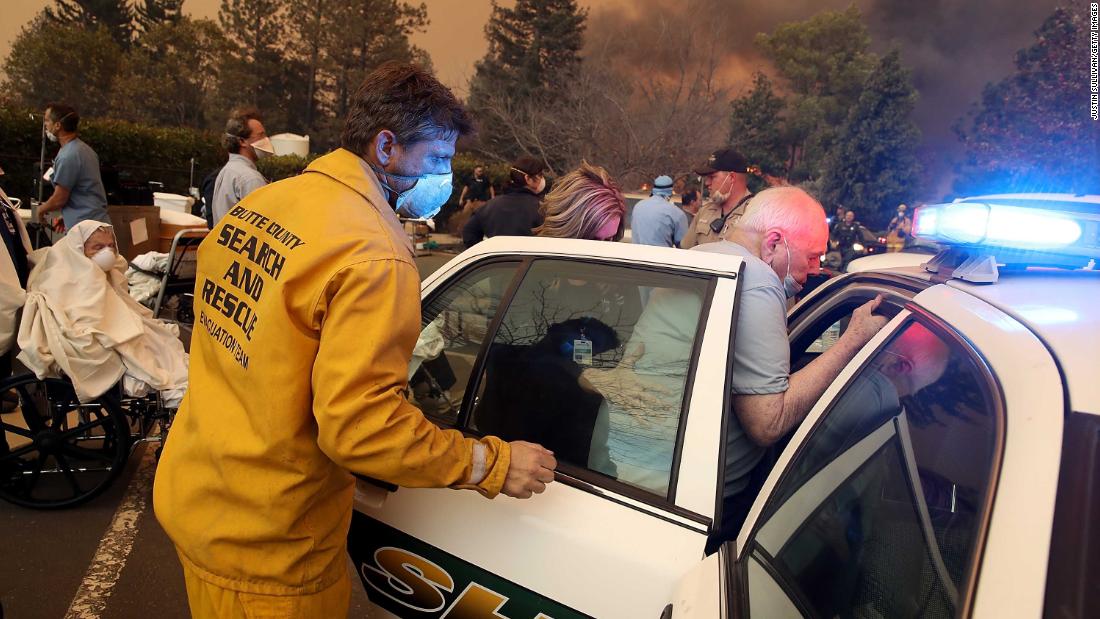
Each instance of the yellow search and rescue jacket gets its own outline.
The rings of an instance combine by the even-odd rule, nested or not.
[[[187,563],[211,584],[251,593],[292,595],[323,591],[346,573],[345,541],[352,511],[354,483],[350,471],[409,487],[459,487],[470,478],[475,440],[431,424],[405,397],[407,365],[420,329],[419,279],[410,244],[372,171],[360,157],[343,148],[315,160],[303,174],[253,191],[218,222],[199,248],[189,389],[173,425],[155,477],[154,502],[157,517]],[[500,491],[510,462],[509,446],[493,436],[480,441],[486,446],[487,476],[474,488],[491,498]]]

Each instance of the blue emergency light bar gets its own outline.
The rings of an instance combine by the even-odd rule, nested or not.
[[[1100,197],[1092,196],[1083,197],[1041,196],[1034,194],[988,196],[920,207],[915,210],[912,232],[915,237],[951,246],[1003,248],[1018,251],[1050,253],[1092,258],[1100,254]]]

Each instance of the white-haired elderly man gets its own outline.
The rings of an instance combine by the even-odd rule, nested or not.
[[[882,298],[867,302],[853,313],[846,331],[833,346],[803,368],[791,375],[786,318],[787,299],[797,294],[809,275],[818,273],[820,258],[827,246],[828,231],[824,210],[818,202],[799,188],[783,187],[764,190],[750,200],[742,217],[724,239],[697,246],[692,250],[736,255],[745,261],[740,293],[732,376],[732,405],[735,413],[728,422],[724,478],[724,503],[721,526],[708,545],[710,553],[722,542],[736,536],[770,469],[766,449],[795,428],[859,349],[885,325],[885,317],[873,315]],[[650,298],[627,345],[630,364],[639,373],[650,367],[688,367],[693,338],[688,334],[700,309],[701,298],[672,290],[656,290]],[[631,415],[608,414],[608,444],[613,446],[608,470],[613,463],[621,479],[632,470],[669,469],[675,429],[668,430],[665,445],[633,450],[636,420],[645,417],[645,411],[636,411]],[[645,478],[625,480],[647,488]],[[599,462],[589,464],[600,470]]]
[[[829,231],[823,206],[803,190],[789,186],[764,190],[750,200],[744,214],[726,240],[698,246],[694,250],[735,255],[745,260],[735,341],[732,383],[734,416],[729,421],[726,442],[724,504],[721,532],[712,543],[736,536],[768,471],[768,466],[759,466],[768,448],[797,426],[852,357],[886,324],[886,318],[873,313],[881,301],[881,296],[856,309],[839,341],[806,366],[791,375],[786,319],[787,300],[797,295],[809,276],[819,272],[820,258],[827,249]]]

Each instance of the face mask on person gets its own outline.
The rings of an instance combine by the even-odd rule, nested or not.
[[[783,283],[785,296],[789,299],[798,295],[801,291],[803,287],[792,275],[790,270],[791,260],[791,256],[788,243],[783,237],[787,261],[786,273],[783,279]],[[774,253],[773,258],[774,261]]]
[[[274,155],[275,153],[273,146],[269,138],[265,136],[255,142],[249,144],[253,149],[256,155],[257,159],[262,159]]]
[[[725,203],[730,198],[732,191],[732,183],[728,189],[724,192],[719,189],[712,190],[711,195],[712,198],[715,203],[720,205]],[[727,176],[726,181],[733,179],[733,173],[728,173]],[[720,187],[726,183],[723,181],[722,185],[718,186]]]
[[[536,188],[532,189],[528,185],[528,189],[530,189],[537,195],[542,193],[545,189],[546,185],[546,180],[544,176],[539,176]],[[526,179],[530,180],[534,176],[524,171],[512,166],[511,170],[518,173],[523,174]]]
[[[49,130],[44,128],[45,133],[47,138],[52,142],[56,143],[59,139],[58,135],[53,132]],[[73,114],[70,112],[54,122],[60,123]]]
[[[91,257],[91,259],[99,268],[105,272],[109,272],[115,265],[117,256],[116,257],[115,251],[108,247],[104,247]]]
[[[450,197],[453,190],[453,173],[437,174],[426,174],[419,176],[403,176],[376,169],[380,181],[389,192],[397,196],[394,205],[395,210],[403,216],[415,219],[429,219],[435,216]],[[409,189],[403,192],[397,192],[386,181],[386,177],[408,181],[415,181],[414,185]]]

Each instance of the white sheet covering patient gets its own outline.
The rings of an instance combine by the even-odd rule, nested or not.
[[[188,357],[179,339],[177,325],[154,319],[150,310],[133,300],[128,293],[125,275],[126,260],[116,253],[113,227],[95,221],[85,221],[76,225],[56,244],[39,252],[28,281],[27,296],[18,336],[19,360],[40,378],[64,375],[72,381],[80,401],[94,400],[122,380],[124,392],[132,396],[142,396],[154,389],[161,392],[167,406],[177,406],[187,386]]]

